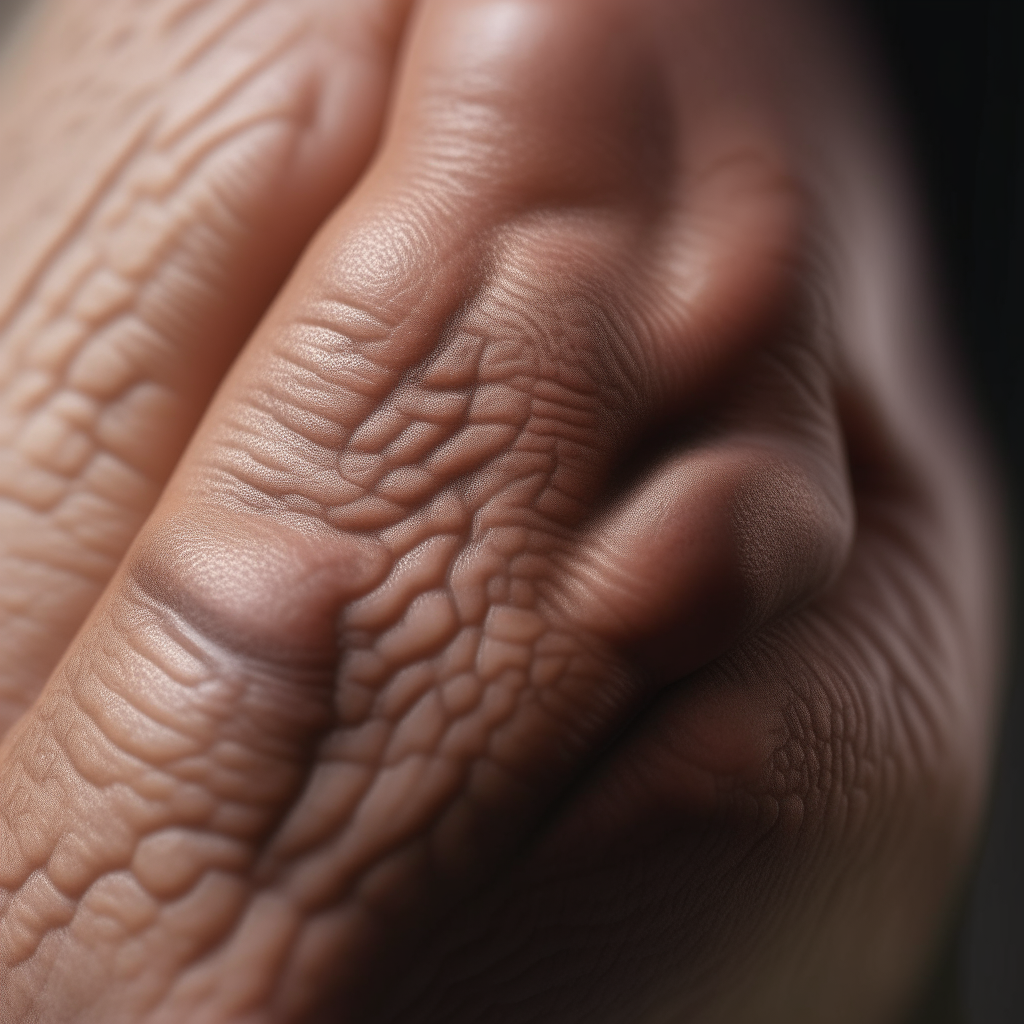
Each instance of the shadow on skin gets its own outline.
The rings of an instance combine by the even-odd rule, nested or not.
[[[993,640],[986,511],[953,402],[917,361],[913,272],[886,273],[901,227],[879,164],[801,149],[787,121],[860,110],[839,70],[776,75],[814,34],[787,4],[770,34],[751,4],[441,0],[415,13],[381,149],[364,178],[317,235],[224,383],[159,503],[34,708],[11,731],[0,756],[0,940],[4,1012],[13,1020],[296,1021],[328,1006],[331,1020],[883,1020],[907,1000],[949,884],[964,860],[982,783]],[[684,420],[679,444],[645,451],[645,439]]]

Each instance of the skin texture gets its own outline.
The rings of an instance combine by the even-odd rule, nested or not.
[[[14,569],[3,574],[10,705],[27,701],[74,629],[82,625],[39,697],[0,747],[0,1019],[14,1021],[886,1021],[904,1010],[969,849],[983,790],[998,624],[994,526],[979,458],[943,371],[900,178],[841,32],[812,7],[750,0],[436,0],[402,16],[387,4],[154,5],[157,29],[110,62],[141,125],[141,156],[104,162],[80,136],[107,191],[83,205],[65,185],[39,183],[39,209],[5,213],[5,251],[20,251],[3,350],[11,517],[1,531]],[[167,238],[135,272],[108,223],[151,224],[132,171],[183,138],[222,137],[181,103],[233,124],[274,121],[199,163],[172,197],[152,201]],[[217,378],[312,228],[353,183],[370,154],[397,45],[381,147],[354,189],[321,227],[231,370],[150,517],[131,542]],[[149,297],[168,314],[127,374],[95,371],[108,392],[85,392],[111,427],[80,426],[75,358],[111,359],[131,344]],[[252,76],[222,109],[223,86],[175,51],[213,53],[237,32]],[[27,93],[16,176],[52,146]],[[103,504],[89,471],[107,450],[146,485],[107,485]],[[58,31],[72,16],[58,8],[38,44],[66,74]],[[209,243],[218,188],[245,212]],[[38,383],[58,323],[65,354]],[[112,110],[110,138],[129,139],[132,117]],[[41,97],[60,76],[37,61]],[[295,38],[274,26],[303,10]],[[111,23],[147,24],[129,5]],[[78,250],[116,262],[99,271]]]
[[[9,78],[0,125],[0,185],[11,200],[0,206],[0,602],[0,734],[24,710],[54,666],[148,514],[222,375],[319,223],[349,189],[369,158],[379,129],[405,6],[401,1],[365,3],[158,0],[155,4],[116,0],[99,11],[75,3],[54,3],[36,15],[37,28]]]

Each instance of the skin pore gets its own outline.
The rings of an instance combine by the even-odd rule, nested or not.
[[[938,351],[942,333],[924,283],[904,184],[843,31],[819,5],[765,0],[350,0],[115,0],[102,13],[64,0],[41,12],[24,58],[7,73],[0,139],[0,248],[0,695],[0,1020],[282,1023],[286,1021],[892,1021],[907,1007],[971,845],[983,793],[998,642],[998,539],[986,475]]]

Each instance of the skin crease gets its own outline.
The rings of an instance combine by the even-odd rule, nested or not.
[[[998,635],[997,540],[984,472],[934,347],[940,334],[921,276],[900,177],[839,32],[814,6],[757,0],[438,0],[415,9],[404,33],[381,150],[351,195],[324,224],[231,371],[161,499],[43,691],[0,748],[0,1021],[889,1021],[905,1008],[967,856],[982,799]],[[69,252],[89,218],[59,210],[3,228],[22,251]],[[243,314],[230,287],[221,299],[169,292],[202,322],[250,323],[273,293],[270,269]],[[109,530],[112,567],[146,505],[129,519],[85,509],[80,532]],[[30,347],[16,332],[4,349],[13,395],[31,392]],[[81,595],[50,621],[57,652],[89,603]],[[39,669],[38,646],[11,647],[18,693]],[[218,261],[227,280],[254,258],[249,242]],[[376,132],[364,127],[348,164],[353,181]],[[181,407],[201,408],[230,344],[197,390]],[[2,532],[28,545],[38,526],[30,518]],[[158,104],[180,79],[154,68]],[[169,374],[189,356],[170,339]],[[10,286],[28,310],[33,289]],[[162,288],[159,266],[139,278]]]
[[[90,6],[57,0],[37,11],[18,60],[9,68],[0,125],[0,188],[13,199],[0,205],[0,659],[0,735],[32,701],[148,514],[221,377],[315,229],[363,170],[378,136],[405,0],[338,4],[322,0],[110,1],[100,12]]]

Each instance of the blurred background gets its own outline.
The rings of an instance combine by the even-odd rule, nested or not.
[[[937,267],[948,313],[956,327],[960,360],[1004,470],[1015,523],[1021,523],[1024,497],[1024,0],[847,0],[861,18],[914,161],[929,216]],[[1024,621],[1018,581],[1012,656],[1008,674],[995,783],[986,830],[973,874],[963,894],[915,1024],[1018,1024],[1024,1020],[1024,660],[1019,638]],[[19,14],[33,0],[0,0],[0,37],[7,36]],[[1019,570],[1022,563],[1019,550],[1012,555]]]
[[[859,0],[858,7],[875,50],[915,162],[927,209],[947,311],[954,321],[961,365],[973,386],[976,402],[1003,467],[1017,536],[1015,609],[1011,622],[1012,648],[1005,694],[995,786],[977,866],[918,1020],[922,1024],[1017,1024],[1024,1019],[1024,659],[1020,540],[1024,495],[1024,3],[1019,0]]]

